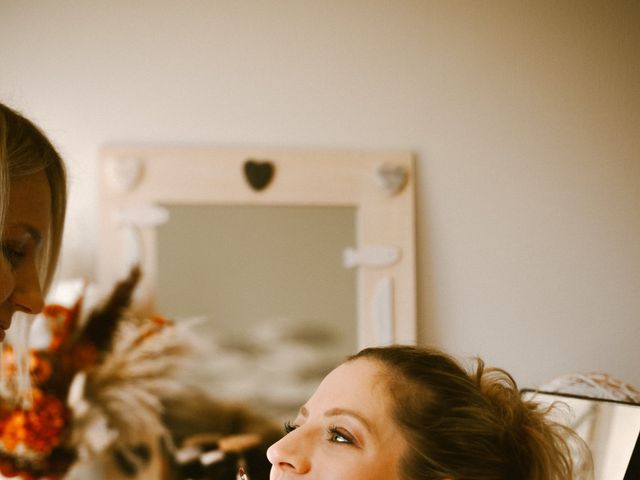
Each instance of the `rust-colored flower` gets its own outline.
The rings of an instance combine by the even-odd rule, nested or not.
[[[14,452],[20,444],[33,452],[47,454],[60,442],[60,438],[68,417],[67,409],[59,399],[34,388],[33,393],[33,406],[30,410],[16,409],[2,419],[1,426],[0,440],[5,450]]]
[[[20,474],[20,470],[16,466],[14,460],[7,458],[0,458],[0,474],[4,476],[9,478],[14,477]]]
[[[84,296],[84,291],[71,308],[58,305],[47,305],[42,311],[52,336],[47,348],[29,351],[29,370],[32,383],[30,399],[25,399],[25,379],[18,378],[15,353],[9,344],[0,350],[3,369],[8,378],[5,396],[0,403],[0,477],[19,477],[23,480],[61,480],[78,455],[78,447],[67,442],[73,418],[65,403],[73,380],[78,372],[83,371],[90,375],[101,367],[101,362],[109,355],[117,353],[112,347],[117,340],[117,332],[128,316],[127,312],[140,272],[136,267],[125,281],[118,283],[104,305],[91,311],[85,322],[81,322],[81,312]],[[152,341],[159,337],[158,333],[174,323],[170,320],[157,316],[136,324],[130,347],[153,347]],[[30,407],[24,409],[24,403],[29,403]],[[98,401],[86,397],[85,401]]]
[[[41,385],[49,379],[52,373],[52,366],[50,360],[40,354],[36,351],[31,350],[30,355],[30,372],[33,380],[37,385]]]

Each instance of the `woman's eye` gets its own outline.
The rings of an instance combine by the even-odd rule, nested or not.
[[[8,261],[12,268],[16,268],[24,257],[24,253],[23,252],[9,246],[5,244],[2,244],[1,249],[2,249],[2,253],[6,260]]]
[[[329,430],[330,435],[330,439],[332,442],[346,444],[353,444],[355,443],[352,437],[348,433],[337,427],[330,427]]]

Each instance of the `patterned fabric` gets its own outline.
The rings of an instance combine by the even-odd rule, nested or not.
[[[539,387],[539,390],[544,391],[578,395],[587,397],[630,402],[640,404],[640,390],[633,386],[610,375],[602,373],[589,373],[587,374],[570,374],[559,377],[546,384]]]

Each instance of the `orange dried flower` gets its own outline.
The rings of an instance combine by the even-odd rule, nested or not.
[[[28,410],[15,409],[2,419],[0,440],[7,451],[14,451],[20,443],[33,452],[47,454],[60,442],[60,438],[68,417],[67,409],[61,401],[55,397],[47,394],[38,389],[33,389],[33,408]]]
[[[30,371],[32,378],[36,384],[40,385],[47,381],[50,377],[52,373],[52,366],[50,361],[46,358],[38,354],[38,352],[32,350],[30,353]]]

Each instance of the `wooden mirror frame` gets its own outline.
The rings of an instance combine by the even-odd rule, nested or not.
[[[359,347],[396,343],[416,343],[415,231],[414,220],[414,156],[408,152],[393,152],[195,147],[133,146],[105,146],[100,151],[100,230],[98,264],[98,285],[106,290],[125,274],[132,262],[139,262],[144,272],[135,301],[135,308],[139,313],[154,314],[154,296],[157,271],[156,226],[164,222],[162,204],[188,205],[345,206],[355,207],[356,243],[348,258],[357,270],[357,334]],[[252,187],[245,173],[249,161],[273,165],[273,178],[260,188]]]

